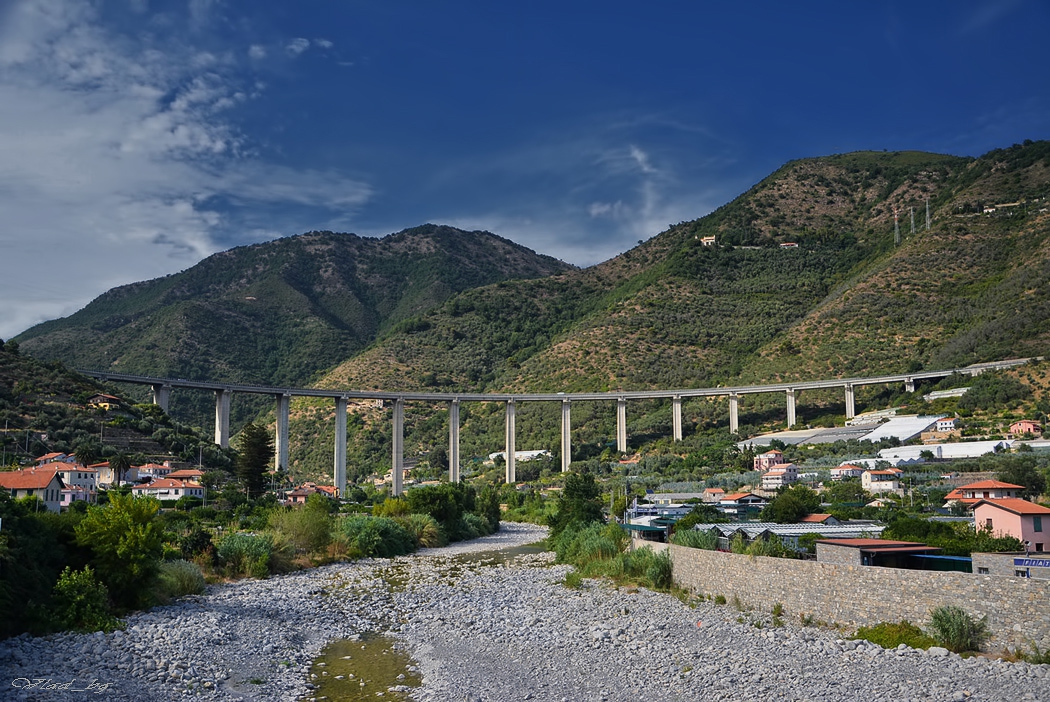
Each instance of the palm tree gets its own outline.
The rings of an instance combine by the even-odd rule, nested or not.
[[[115,486],[119,486],[122,481],[124,476],[131,469],[131,460],[125,452],[121,451],[113,455],[109,460],[109,465],[114,477]]]

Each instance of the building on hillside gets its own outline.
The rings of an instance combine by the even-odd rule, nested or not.
[[[82,487],[92,491],[97,490],[98,484],[98,471],[92,468],[87,468],[74,463],[63,462],[50,464],[48,467],[54,467],[58,469],[59,475],[65,485]]]
[[[514,456],[516,462],[525,462],[551,456],[550,450],[545,449],[539,450],[515,451]],[[492,453],[487,456],[490,461],[494,461],[498,458],[506,460],[506,451]]]
[[[654,504],[682,504],[691,501],[703,501],[703,493],[653,493],[646,496],[648,500]]]
[[[98,394],[89,398],[87,402],[89,405],[101,408],[107,410],[118,408],[121,404],[121,400],[114,396],[106,394]]]
[[[1019,498],[1024,490],[1024,486],[1007,483],[995,480],[985,480],[967,484],[951,490],[946,496],[944,507],[948,509],[957,504],[972,508],[977,502],[983,499],[990,500],[995,500],[1007,498]]]
[[[98,484],[108,486],[116,486],[117,482],[117,477],[111,467],[109,461],[89,465],[89,467],[98,471]],[[139,468],[135,466],[131,466],[122,477],[121,484],[127,484],[139,482]]]
[[[176,500],[182,497],[191,497],[204,498],[204,487],[196,483],[166,478],[158,478],[147,484],[132,486],[132,494],[136,496],[151,496],[161,500]]]
[[[900,481],[901,471],[894,469],[883,469],[881,470],[867,470],[862,473],[861,478],[861,482],[863,489],[873,494],[880,493],[897,493],[901,490]]]
[[[832,480],[839,481],[846,479],[860,478],[865,470],[863,467],[849,463],[848,463],[830,469],[830,476]]]
[[[334,486],[322,485],[318,485],[312,482],[306,482],[292,490],[287,492],[285,500],[286,504],[305,504],[310,495],[315,494],[321,494],[335,500],[338,496],[338,489]]]
[[[1050,540],[1046,537],[1050,530],[1050,508],[1017,498],[1002,498],[1000,499],[981,499],[973,507],[975,526],[979,529],[988,529],[996,536],[1012,536],[1027,544],[1029,549],[1036,552],[1047,551]]]
[[[1024,419],[1010,425],[1009,432],[1012,435],[1022,435],[1027,434],[1038,435],[1042,435],[1042,427],[1040,423],[1032,420]]]
[[[204,473],[203,471],[195,468],[191,468],[189,469],[183,469],[173,470],[165,476],[172,479],[183,480],[187,480],[199,483]]]
[[[768,491],[774,491],[782,487],[790,486],[798,481],[798,475],[797,466],[792,463],[781,463],[762,475],[762,489]]]
[[[721,488],[705,488],[701,495],[701,499],[704,503],[711,504],[718,503],[725,495],[725,491]]]
[[[938,432],[948,433],[955,432],[958,427],[958,420],[953,417],[945,417],[937,420],[935,426],[935,431]]]
[[[716,236],[712,235],[708,236],[700,237],[699,240],[703,246],[714,246],[716,243]]]
[[[38,466],[42,466],[54,462],[70,462],[75,461],[75,457],[65,453],[59,452],[53,452],[41,456],[36,459],[34,463]]]
[[[774,449],[755,456],[753,463],[755,471],[764,472],[787,462],[781,451]]]
[[[148,463],[137,467],[138,475],[138,479],[149,478],[160,478],[169,477],[175,469],[168,460],[162,464]]]
[[[59,512],[61,507],[61,492],[64,486],[56,468],[34,467],[0,473],[0,488],[8,491],[12,498],[17,499],[34,496],[40,499],[48,510],[54,512]]]

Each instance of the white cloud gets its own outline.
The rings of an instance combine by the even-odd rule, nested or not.
[[[298,56],[307,50],[310,46],[310,40],[303,38],[293,38],[285,47],[286,52],[291,56]]]
[[[371,188],[335,172],[301,171],[263,161],[228,117],[230,110],[250,99],[262,87],[246,85],[230,58],[202,51],[179,40],[121,36],[101,26],[93,4],[82,0],[26,0],[9,7],[0,18],[0,210],[4,213],[0,239],[6,273],[0,279],[0,338],[7,338],[37,322],[71,313],[110,287],[178,271],[225,247],[218,237],[237,230],[267,206],[303,206],[345,214],[369,200]],[[213,8],[213,3],[197,0],[187,21],[201,21]],[[265,239],[272,235],[272,221],[264,234],[256,225],[243,227]]]
[[[257,44],[254,44],[249,47],[248,53],[249,57],[254,60],[261,60],[267,57],[267,51],[265,47]]]
[[[333,47],[334,43],[326,39],[314,39],[314,43],[315,45],[324,49],[329,49]]]

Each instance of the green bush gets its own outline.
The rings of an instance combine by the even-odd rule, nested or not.
[[[253,534],[238,532],[222,537],[216,546],[216,554],[228,577],[250,576],[260,578],[266,577],[270,571],[270,562],[274,549],[274,537],[270,534]]]
[[[937,643],[935,639],[923,632],[920,628],[909,622],[903,620],[897,623],[880,623],[870,627],[860,627],[851,638],[866,640],[888,649],[895,648],[902,643],[912,648],[919,649],[927,649]]]
[[[582,581],[583,579],[581,575],[578,571],[573,570],[566,574],[563,582],[566,587],[572,589],[579,589],[582,585]]]
[[[930,631],[934,638],[944,647],[954,652],[979,651],[990,636],[987,625],[987,615],[979,620],[975,620],[962,608],[955,606],[941,606],[931,611],[930,624]]]
[[[354,515],[344,518],[339,522],[337,530],[340,537],[355,554],[361,557],[392,557],[413,552],[416,548],[415,536],[391,518]]]
[[[302,507],[278,508],[270,513],[268,523],[271,530],[285,539],[296,553],[310,553],[323,551],[330,542],[332,521],[328,511],[312,505],[307,505]]]
[[[158,578],[163,599],[171,599],[193,594],[202,594],[205,589],[205,579],[198,566],[193,563],[183,560],[162,562]]]
[[[97,581],[89,565],[82,571],[73,571],[67,566],[63,571],[54,587],[52,600],[51,625],[60,630],[73,630],[86,632],[97,631],[112,631],[125,625],[110,613],[108,592],[105,585]]]
[[[417,547],[430,548],[441,546],[445,544],[445,539],[440,526],[434,518],[426,514],[408,514],[395,520],[412,535],[416,543]]]
[[[665,550],[656,555],[646,569],[646,578],[653,589],[661,590],[665,591],[670,589],[673,584],[673,576],[672,565],[669,552]]]

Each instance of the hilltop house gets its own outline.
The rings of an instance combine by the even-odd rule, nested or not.
[[[1031,549],[1038,552],[1045,551],[1049,540],[1046,535],[1050,532],[1050,508],[1016,498],[1002,498],[1000,499],[981,499],[973,506],[975,526],[980,529],[989,529],[996,536],[1012,536],[1030,545]]]
[[[764,472],[769,470],[776,466],[787,463],[781,451],[774,449],[767,452],[754,456],[754,471]]]
[[[900,479],[901,471],[894,469],[887,469],[883,470],[867,470],[862,473],[861,478],[861,482],[863,489],[871,493],[896,493],[900,491]]]
[[[782,463],[777,465],[762,476],[762,490],[773,491],[781,487],[788,486],[798,481],[798,475],[797,466],[792,463]]]
[[[59,512],[61,505],[61,492],[64,486],[56,468],[35,467],[6,472],[0,472],[0,488],[9,491],[12,498],[18,499],[31,496],[35,496],[41,499],[47,509],[53,512]]]

